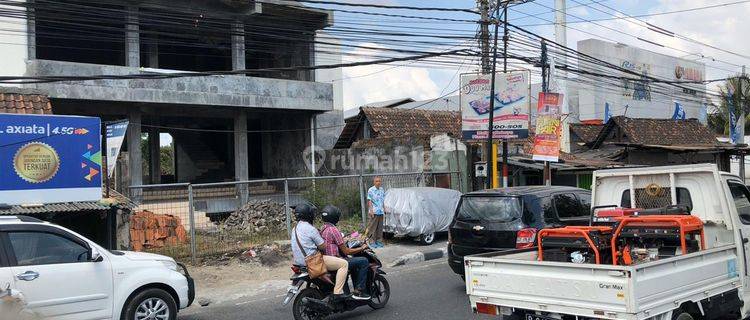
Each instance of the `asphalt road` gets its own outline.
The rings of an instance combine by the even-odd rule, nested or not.
[[[421,264],[388,270],[387,278],[391,286],[391,297],[387,306],[380,310],[373,310],[365,306],[350,312],[333,316],[328,319],[417,319],[433,320],[442,319],[492,319],[491,317],[479,316],[473,314],[470,309],[463,282],[450,269],[444,259],[434,261]],[[242,300],[227,302],[202,308],[189,310],[180,316],[179,320],[218,320],[241,319],[292,319],[291,306],[280,306],[282,290],[276,290],[268,293],[265,297],[252,299],[246,301]]]

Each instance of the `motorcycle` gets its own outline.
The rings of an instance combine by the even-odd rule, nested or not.
[[[324,318],[332,314],[350,311],[362,306],[366,305],[376,310],[385,307],[390,297],[390,286],[385,277],[386,273],[381,270],[382,263],[372,249],[368,248],[353,256],[361,256],[367,258],[369,262],[369,266],[367,274],[366,287],[371,298],[370,300],[357,300],[349,298],[338,301],[330,301],[330,297],[333,293],[335,275],[331,272],[315,279],[310,279],[305,267],[293,265],[291,268],[294,274],[290,279],[292,282],[281,305],[286,305],[294,298],[292,306],[294,320],[312,320]],[[352,241],[347,244],[350,248],[355,248],[362,244],[358,241]],[[348,282],[344,287],[345,293],[350,293]]]

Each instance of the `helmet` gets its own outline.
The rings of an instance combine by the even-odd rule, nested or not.
[[[297,205],[293,207],[295,217],[298,221],[300,220],[307,221],[311,223],[314,221],[317,209],[314,205],[303,203]]]
[[[326,222],[336,225],[339,221],[341,216],[341,211],[336,206],[330,205],[326,205],[321,212],[322,219],[325,223]]]

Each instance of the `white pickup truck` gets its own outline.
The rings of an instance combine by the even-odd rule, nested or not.
[[[0,216],[0,320],[13,319],[91,320],[109,319],[116,320],[175,320],[179,309],[189,307],[195,296],[194,283],[186,268],[169,257],[149,253],[114,251],[106,250],[95,243],[63,227],[24,216]]]
[[[557,319],[744,319],[750,316],[750,274],[748,270],[748,260],[750,229],[750,193],[744,183],[736,176],[718,170],[714,164],[603,170],[595,172],[592,189],[592,206],[617,206],[639,208],[680,204],[692,208],[691,214],[700,218],[704,224],[706,248],[700,251],[633,265],[625,265],[540,261],[536,250],[518,250],[490,253],[465,257],[466,289],[474,312],[498,315],[512,319],[536,320]],[[646,192],[650,188],[660,192]]]

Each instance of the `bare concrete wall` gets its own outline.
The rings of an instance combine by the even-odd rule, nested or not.
[[[111,101],[204,105],[295,110],[328,111],[333,110],[333,88],[331,84],[312,82],[238,76],[211,76],[150,80],[146,79],[79,81],[27,85],[49,92],[50,98]],[[122,75],[147,73],[138,68],[107,65],[102,65],[44,60],[30,60],[26,72],[26,76],[71,76]]]

